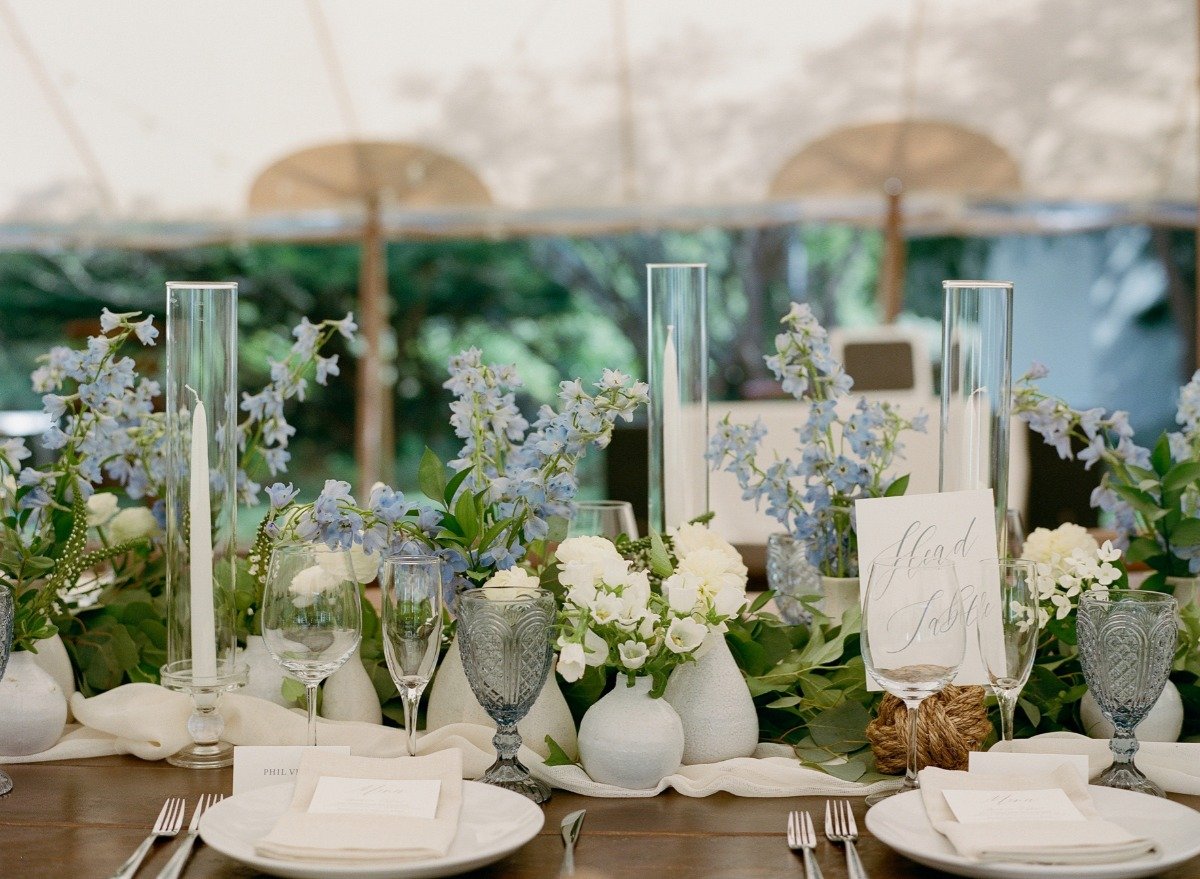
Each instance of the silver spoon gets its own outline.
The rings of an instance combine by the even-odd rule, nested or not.
[[[574,859],[574,846],[582,828],[586,810],[579,810],[566,815],[561,821],[561,831],[565,846],[565,855],[559,876],[570,876],[575,874]]]

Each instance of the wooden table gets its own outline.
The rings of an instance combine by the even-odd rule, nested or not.
[[[556,876],[563,855],[558,823],[567,812],[586,807],[588,814],[577,850],[578,879],[622,879],[626,877],[750,879],[803,876],[802,860],[787,849],[783,832],[789,808],[823,813],[823,799],[746,799],[723,794],[699,800],[670,793],[642,800],[593,799],[556,791],[546,810],[546,823],[540,835],[513,856],[472,876],[526,879]],[[109,876],[145,836],[167,795],[186,795],[190,807],[202,792],[231,792],[231,771],[190,771],[127,756],[7,767],[16,784],[14,792],[0,801],[0,877],[7,879],[89,879]],[[858,847],[872,879],[943,876],[896,855],[864,833]],[[200,844],[185,874],[185,879],[249,878],[257,873]],[[823,840],[816,851],[826,879],[840,879],[846,875],[842,850]],[[170,843],[157,845],[137,877],[151,879],[169,856]],[[1200,858],[1163,875],[1175,879],[1200,879]],[[853,806],[862,831],[865,807],[859,799]],[[1174,797],[1189,806],[1200,807],[1200,797]]]

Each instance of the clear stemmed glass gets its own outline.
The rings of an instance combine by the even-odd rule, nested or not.
[[[600,536],[614,541],[623,534],[632,540],[638,539],[638,529],[631,502],[616,500],[579,501],[568,528],[568,536]]]
[[[1009,507],[1006,512],[1005,524],[1007,536],[1007,553],[1008,557],[1016,559],[1022,555],[1026,536],[1025,530],[1020,511]]]
[[[0,585],[0,680],[3,678],[11,648],[13,633],[15,610],[13,595],[7,587]],[[13,789],[13,781],[7,773],[0,769],[0,797],[8,794]]]
[[[353,573],[348,552],[332,551],[320,544],[279,544],[271,551],[261,613],[264,642],[275,661],[306,686],[308,712],[307,745],[316,745],[316,689],[321,682],[344,664],[361,641],[361,609],[359,585]]]
[[[1092,784],[1136,791],[1162,797],[1165,791],[1136,768],[1134,757],[1139,747],[1135,730],[1162,693],[1169,675],[1177,643],[1177,603],[1173,596],[1151,591],[1113,589],[1088,591],[1081,595],[1077,612],[1077,634],[1083,674],[1104,718],[1114,725],[1114,734],[1110,740],[1113,762]]]
[[[991,688],[1000,708],[1002,741],[1013,740],[1015,709],[1019,695],[1029,678],[1036,654],[1039,634],[1038,617],[1038,599],[1036,563],[1021,559],[989,559],[982,562],[981,593],[983,597],[977,628],[980,651]]]
[[[384,560],[381,571],[383,645],[388,668],[403,700],[405,728],[409,755],[416,755],[417,714],[421,696],[429,682],[438,659],[442,626],[442,563],[440,559],[427,556],[391,556]]]
[[[903,786],[897,791],[886,792],[867,798],[872,804],[896,792],[916,789],[918,708],[925,698],[940,691],[953,680],[964,658],[966,644],[965,621],[954,564],[949,561],[905,559],[877,560],[871,564],[863,605],[860,649],[867,673],[885,690],[903,701],[907,707],[908,727],[908,762]]]
[[[480,780],[521,794],[540,804],[550,798],[549,786],[530,776],[529,770],[516,758],[522,741],[516,725],[526,714],[541,691],[551,667],[553,630],[556,606],[553,594],[543,589],[504,589],[504,597],[495,597],[499,589],[476,588],[461,590],[457,600],[459,645],[467,677],[476,699],[497,725],[493,741],[498,758]]]

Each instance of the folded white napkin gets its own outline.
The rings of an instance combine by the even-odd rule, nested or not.
[[[1134,836],[1119,826],[1100,817],[1082,780],[1069,767],[1060,767],[1048,775],[1034,776],[997,775],[927,768],[919,773],[920,789],[928,816],[933,827],[947,837],[960,855],[980,861],[1004,861],[1045,864],[1095,864],[1125,861],[1153,852],[1156,848],[1153,840]],[[1055,789],[1062,790],[1083,816],[1085,820],[1013,820],[971,823],[959,822],[943,794],[947,790],[970,790],[1017,791]]]
[[[305,753],[299,767],[293,801],[269,833],[256,843],[256,851],[262,856],[293,860],[364,861],[432,859],[445,856],[457,832],[462,801],[462,760],[458,750],[447,750],[425,757],[368,758],[314,751]],[[324,776],[386,780],[436,780],[441,783],[436,813],[433,819],[388,815],[311,813],[307,812],[319,779]]]

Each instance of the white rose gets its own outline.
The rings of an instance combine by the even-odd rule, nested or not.
[[[297,607],[306,607],[313,604],[317,596],[329,589],[335,588],[346,580],[343,574],[334,574],[321,565],[317,564],[302,570],[293,577],[289,590],[293,596],[293,604]]]
[[[605,538],[596,536],[580,536],[566,539],[559,544],[554,555],[561,566],[575,562],[600,565],[605,559],[621,558],[614,544]]]
[[[747,568],[739,559],[732,558],[717,550],[702,548],[694,551],[679,562],[676,573],[690,575],[695,578],[694,583],[705,598],[710,597],[727,587],[745,588],[747,580]]]
[[[597,566],[589,562],[579,561],[573,561],[560,566],[558,580],[564,586],[570,588],[575,587],[585,590],[593,590],[599,577]]]
[[[348,550],[333,550],[323,545],[317,545],[315,554],[319,565],[331,574],[341,579],[345,579],[347,575],[347,556],[350,569],[356,581],[363,584],[368,583],[377,577],[379,565],[379,556],[374,553],[367,553],[360,545],[354,545]]]
[[[488,599],[503,600],[514,600],[530,595],[532,590],[537,590],[540,586],[539,578],[522,568],[514,567],[506,570],[497,572],[483,584],[484,594]]]
[[[629,640],[618,645],[618,650],[622,664],[626,669],[633,670],[643,667],[648,657],[648,646],[640,642]]]
[[[629,567],[629,561],[621,557],[602,560],[598,566],[598,579],[610,586],[623,586],[629,581],[630,574]]]
[[[735,561],[741,563],[741,556],[733,546],[705,525],[699,524],[683,524],[672,535],[672,541],[676,557],[681,560],[696,550],[701,549],[709,549],[718,551]]]
[[[159,531],[159,525],[153,514],[148,508],[139,506],[121,510],[112,520],[108,527],[109,537],[113,543],[118,544],[138,538],[151,536]]]
[[[1100,547],[1090,533],[1084,528],[1073,523],[1066,523],[1053,530],[1042,528],[1035,529],[1027,538],[1023,546],[1022,557],[1047,564],[1060,571],[1062,562],[1077,550],[1081,550],[1088,556],[1095,556]]]
[[[569,643],[561,647],[555,670],[565,681],[570,682],[578,681],[582,676],[586,667],[583,646],[577,643]]]
[[[595,600],[597,595],[597,589],[591,584],[585,586],[575,585],[569,588],[566,595],[566,600],[577,607],[582,608],[590,607]]]
[[[689,653],[695,651],[703,642],[708,632],[708,627],[688,617],[673,619],[666,633],[666,645],[668,649],[677,654]]]
[[[92,527],[100,527],[105,525],[116,515],[118,508],[118,499],[115,494],[107,492],[93,494],[87,501],[87,526]]]

